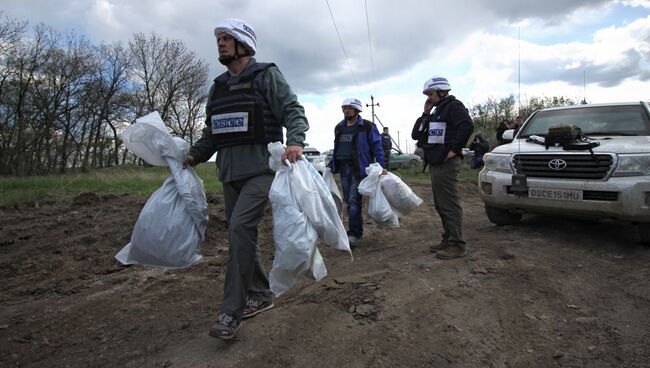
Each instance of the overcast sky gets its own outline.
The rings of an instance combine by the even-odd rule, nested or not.
[[[445,75],[450,81],[453,94],[468,106],[483,102],[487,97],[501,98],[512,94],[524,100],[532,96],[564,96],[596,102],[650,100],[650,0],[612,1],[586,0],[494,0],[489,2],[478,0],[439,1],[435,0],[185,0],[181,1],[125,0],[0,0],[0,7],[7,16],[35,24],[41,22],[63,31],[74,29],[96,43],[129,40],[135,32],[154,33],[181,41],[211,64],[211,79],[225,69],[218,63],[213,28],[220,20],[231,17],[243,18],[252,24],[258,36],[257,60],[277,63],[305,107],[311,127],[306,140],[321,151],[333,147],[333,126],[343,117],[339,106],[345,97],[356,97],[369,105],[371,94],[379,104],[375,111],[377,119],[389,128],[404,150],[414,149],[409,137],[412,124],[421,113],[425,98],[421,92],[424,81],[434,75]],[[370,120],[372,115],[368,106],[361,115]]]

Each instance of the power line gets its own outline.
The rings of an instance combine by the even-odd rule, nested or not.
[[[341,37],[332,12],[328,0],[325,0],[334,26],[343,52],[347,63],[354,80],[356,85],[357,85],[357,88],[360,88],[356,77],[353,71],[348,57],[344,47],[343,44]]]
[[[372,69],[373,83],[373,91],[376,87],[375,86],[375,72],[373,55],[371,41],[370,30],[368,17],[367,0],[364,0],[365,5],[366,19],[368,38],[368,40],[370,52],[371,65]]]

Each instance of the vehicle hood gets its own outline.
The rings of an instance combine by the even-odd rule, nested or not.
[[[650,153],[650,136],[598,136],[591,139],[601,144],[593,149],[593,153]],[[493,149],[492,153],[515,153],[519,152],[530,153],[560,152],[565,151],[560,147],[549,147],[547,151],[543,144],[528,142],[524,139],[515,139],[513,142],[499,146]],[[569,151],[572,152],[581,152],[579,151]]]

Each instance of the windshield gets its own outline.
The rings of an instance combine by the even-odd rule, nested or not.
[[[600,107],[579,107],[568,109],[541,111],[537,112],[522,128],[518,138],[526,138],[532,135],[545,136],[551,126],[561,124],[578,126],[584,135],[628,135],[635,136],[650,135],[650,122],[647,113],[640,104],[636,105],[604,106]]]

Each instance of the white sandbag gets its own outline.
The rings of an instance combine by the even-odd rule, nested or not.
[[[310,221],[315,227],[322,242],[328,246],[333,248],[351,253],[347,233],[341,219],[340,214],[330,191],[322,177],[312,165],[303,157],[303,159],[291,164],[292,168],[291,174],[293,179],[291,184],[301,209]]]
[[[121,264],[138,264],[148,266],[166,268],[181,268],[188,267],[200,261],[202,257],[198,252],[198,245],[203,240],[208,220],[207,203],[202,181],[191,167],[184,169],[182,163],[188,154],[188,143],[179,138],[171,138],[158,114],[155,112],[137,120],[135,124],[126,129],[122,135],[126,147],[137,154],[150,164],[169,167],[172,174],[148,200],[141,212],[134,227],[131,240],[115,257]]]
[[[327,274],[324,262],[316,245],[318,237],[328,246],[351,253],[346,232],[329,189],[318,172],[304,158],[294,163],[279,164],[285,148],[280,142],[268,143],[268,149],[271,154],[269,165],[276,173],[269,195],[273,213],[275,255],[272,268],[269,274],[270,289],[278,296],[294,284],[302,274],[318,281]]]
[[[301,210],[315,227],[322,242],[335,249],[351,252],[346,231],[331,193],[320,174],[316,170],[304,157],[294,163],[280,164],[281,157],[285,147],[279,142],[268,143],[268,149],[271,154],[269,165],[272,169],[277,170],[290,168],[289,174],[291,178],[289,182]]]
[[[365,170],[367,176],[361,180],[358,186],[358,191],[361,195],[369,197],[373,197],[375,193],[379,187],[379,178],[383,172],[383,168],[377,163],[373,163],[368,166]]]
[[[406,184],[397,176],[390,172],[380,177],[380,182],[382,191],[391,207],[397,211],[401,215],[406,215],[423,203],[423,200],[416,195],[407,184]]]
[[[373,219],[378,226],[388,228],[399,227],[399,222],[397,212],[391,207],[382,191],[378,187],[378,189],[374,196],[369,199],[368,210],[368,216]]]
[[[339,216],[342,216],[343,210],[343,199],[341,194],[339,190],[333,174],[332,173],[330,168],[326,167],[323,173],[323,180],[331,195],[334,200]]]
[[[301,275],[305,274],[311,278],[318,280],[328,275],[321,255],[316,246],[318,235],[315,227],[300,209],[299,201],[294,192],[292,184],[293,178],[291,166],[274,165],[273,162],[279,162],[284,149],[280,142],[269,143],[269,151],[271,155],[269,163],[271,168],[276,167],[276,174],[269,193],[269,199],[272,205],[275,254],[272,268],[269,274],[269,282],[271,291],[278,297],[293,285]]]
[[[295,283],[301,275],[305,274],[315,280],[319,280],[327,275],[326,267],[316,246],[318,235],[315,228],[300,210],[290,185],[289,169],[280,168],[276,173],[269,195],[272,206],[273,218],[273,232],[275,247],[275,254],[271,271],[269,273],[269,282],[271,291],[277,296],[281,295]]]
[[[121,137],[126,148],[151,165],[160,166],[169,166],[165,157],[180,157],[181,153],[178,146],[172,142],[173,138],[168,131],[158,112],[154,112],[136,119],[136,123],[130,126],[122,132]],[[183,157],[182,163],[186,157]]]
[[[360,194],[369,198],[368,211],[368,215],[379,227],[399,227],[399,222],[397,213],[389,204],[381,188],[380,180],[383,169],[378,163],[374,163],[365,168],[367,176],[359,183],[358,190]]]

